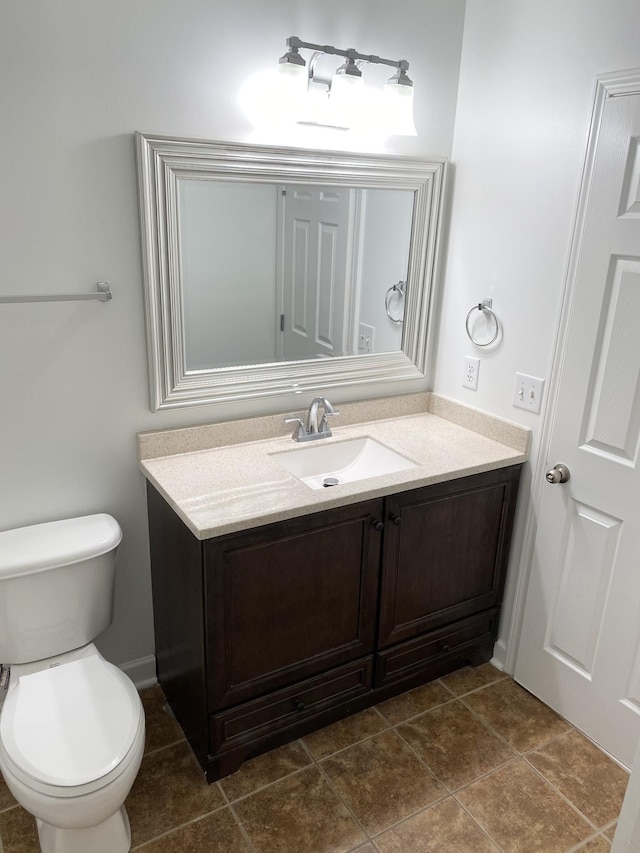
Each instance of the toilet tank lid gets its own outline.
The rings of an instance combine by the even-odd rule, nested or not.
[[[0,580],[31,574],[99,556],[114,549],[121,542],[122,532],[117,520],[105,513],[86,516],[32,525],[0,532]]]

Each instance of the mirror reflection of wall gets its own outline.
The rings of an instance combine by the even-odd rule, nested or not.
[[[267,184],[199,180],[180,180],[180,243],[187,370],[194,370],[276,360],[274,321],[275,315],[276,207],[276,187]]]
[[[385,300],[388,289],[400,281],[406,282],[413,210],[413,192],[394,190],[370,189],[366,191],[367,201],[364,232],[365,236],[362,267],[363,290],[364,298],[359,307],[358,322],[375,328],[374,352],[387,352],[399,350],[402,344],[402,325],[392,321],[386,313]],[[394,296],[391,302],[392,316],[401,318],[404,310],[404,297]]]
[[[392,285],[407,278],[414,193],[407,190],[353,188],[205,180],[179,180],[180,267],[182,279],[186,368],[191,371],[231,366],[401,350],[403,325],[390,321],[385,308],[385,295]],[[394,314],[403,314],[403,298],[394,296]]]

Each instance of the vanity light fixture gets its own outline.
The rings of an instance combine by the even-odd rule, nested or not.
[[[405,60],[390,60],[374,55],[362,54],[352,48],[345,50],[329,45],[322,45],[303,41],[295,35],[286,40],[287,51],[279,58],[278,77],[281,100],[298,123],[323,125],[343,129],[367,126],[376,127],[391,135],[417,135],[413,115],[413,83],[407,73],[410,64]],[[365,90],[361,67],[367,63],[385,65],[398,69],[381,90]],[[346,60],[336,70],[331,79],[322,77],[316,72],[318,60],[325,55],[341,56]],[[312,50],[308,66],[299,49]]]

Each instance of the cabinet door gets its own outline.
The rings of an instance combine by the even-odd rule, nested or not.
[[[387,499],[382,579],[379,642],[381,648],[409,639],[500,604],[502,598],[519,474],[518,466],[406,492]]]
[[[375,641],[377,588],[382,534],[372,524],[382,518],[382,500],[374,500],[291,520],[206,542],[205,549],[205,591],[207,622],[208,697],[211,711],[221,709],[372,653]]]

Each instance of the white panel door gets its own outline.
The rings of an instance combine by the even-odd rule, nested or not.
[[[287,185],[281,193],[282,244],[282,356],[285,361],[344,354],[351,281],[354,204],[354,190],[336,188]]]
[[[516,680],[564,716],[627,766],[631,766],[640,734],[640,103],[640,74],[625,85],[633,94],[623,94],[611,79],[600,88],[582,194],[581,221],[576,231],[565,344],[561,356],[546,468],[562,462],[570,469],[569,482],[543,485],[533,563],[515,675]]]

